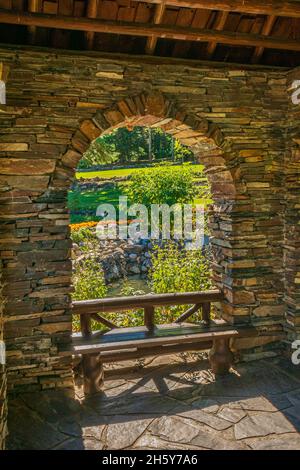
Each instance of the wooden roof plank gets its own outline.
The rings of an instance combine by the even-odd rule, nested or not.
[[[46,2],[43,2],[43,12],[46,14],[53,14],[51,15],[57,14],[58,10],[58,4],[53,2],[48,1],[44,1]]]
[[[88,0],[87,9],[86,13],[88,18],[97,18],[99,7],[100,0]],[[91,50],[93,49],[95,32],[91,31],[85,32],[86,44],[87,49]]]
[[[271,15],[289,17],[300,18],[300,3],[294,1],[272,0],[195,0],[134,0],[132,1],[145,2],[151,4],[158,4],[163,2],[166,5],[175,7],[190,8],[197,8],[211,10],[218,10],[232,12],[248,13],[255,15],[259,14],[264,15]]]
[[[162,22],[163,16],[165,12],[165,6],[162,2],[161,4],[156,5],[153,21],[154,24],[159,24]],[[150,36],[147,40],[145,51],[148,54],[152,54],[154,53],[157,42],[157,38],[153,36]]]
[[[58,14],[66,16],[72,15],[73,13],[73,0],[59,0],[58,7]]]
[[[29,0],[28,3],[28,11],[31,12],[40,12],[41,10],[42,5],[42,1],[40,0]],[[36,40],[36,27],[34,26],[28,26],[28,30],[29,42],[31,44],[35,44]]]
[[[268,36],[271,34],[272,30],[273,27],[277,17],[274,15],[270,16],[268,16],[263,26],[261,33],[263,35]],[[252,63],[258,63],[264,51],[264,49],[261,45],[260,47],[256,47],[254,53],[252,57]]]
[[[130,23],[81,18],[77,18],[66,16],[56,16],[33,13],[10,11],[0,9],[0,23],[13,24],[70,30],[129,35],[136,36],[153,36],[157,38],[162,38],[176,40],[187,40],[199,42],[208,42],[213,41],[227,45],[260,47],[283,50],[300,51],[300,44],[298,40],[285,39],[245,33],[238,33],[198,29],[184,28],[176,26],[162,25],[157,25],[138,23]]]
[[[230,12],[224,11],[219,11],[218,14],[214,27],[214,29],[218,31],[222,31],[224,29],[229,13]],[[215,51],[217,44],[217,42],[213,41],[208,44],[207,49],[207,54],[209,58],[212,57]]]

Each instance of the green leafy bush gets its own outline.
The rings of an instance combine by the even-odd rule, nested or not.
[[[138,309],[136,310],[131,310],[119,312],[110,313],[106,315],[108,319],[117,325],[121,327],[130,327],[141,326],[144,324],[144,320],[143,309]],[[125,278],[122,288],[121,292],[122,296],[131,296],[142,295],[146,293],[142,290],[138,290],[131,285],[129,280]]]
[[[104,278],[104,275],[101,264],[91,257],[76,264],[73,276],[74,291],[72,296],[73,300],[85,300],[102,298],[107,295],[107,289]],[[78,316],[74,316],[73,321],[73,331],[80,331],[80,322]],[[99,329],[94,323],[92,325],[92,329]]]
[[[174,243],[170,243],[163,247],[157,247],[152,256],[152,268],[150,274],[150,281],[153,292],[158,294],[163,293],[203,291],[212,288],[209,263],[206,257],[202,254],[201,250],[191,250],[181,249]],[[186,310],[187,306],[175,306],[163,308],[158,311],[156,321],[160,323],[169,323],[173,321],[182,313]],[[192,315],[191,319],[200,320],[199,313]]]
[[[78,243],[84,242],[90,239],[94,236],[91,230],[91,229],[84,227],[77,230],[72,230],[71,233],[71,237],[73,242]]]
[[[127,186],[126,191],[129,198],[133,203],[139,203],[148,206],[152,204],[167,204],[172,205],[175,203],[187,203],[191,201],[194,195],[193,178],[193,173],[190,165],[185,165],[178,167],[170,165],[160,165],[150,169],[143,169],[133,174]]]

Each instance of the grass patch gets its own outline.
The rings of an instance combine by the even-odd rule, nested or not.
[[[76,190],[68,192],[68,206],[70,210],[72,224],[84,222],[96,221],[100,219],[96,214],[97,207],[102,204],[112,204],[115,208],[118,216],[119,197],[126,195],[125,188],[129,181],[124,181],[116,184],[110,183],[108,187],[100,190],[84,191]],[[129,168],[127,169],[122,169],[106,170],[90,172],[77,172],[76,175],[77,178],[83,177],[89,179],[97,177],[105,181],[117,177],[127,177],[141,170],[143,168]],[[206,178],[203,174],[204,165],[197,164],[188,166],[193,173],[193,183],[202,182],[207,182]],[[201,204],[205,207],[213,201],[198,193],[191,201],[195,204]],[[172,167],[172,171],[178,172],[182,171],[182,165]],[[142,170],[147,172],[148,168]],[[150,171],[153,167],[149,167]]]
[[[124,169],[103,170],[97,171],[90,171],[82,172],[78,171],[76,174],[76,179],[82,178],[89,179],[98,177],[104,180],[113,178],[118,177],[127,177],[134,173],[135,173],[141,170],[141,168],[126,168]],[[204,165],[198,164],[196,165],[191,165],[190,167],[195,173],[204,171]],[[174,166],[174,170],[175,169],[181,170],[181,166],[179,164],[178,166]],[[148,168],[151,169],[151,167]]]
[[[96,216],[96,210],[99,205],[107,203],[114,205],[115,208],[118,209],[119,197],[124,194],[122,188],[125,183],[103,190],[97,191],[69,191],[68,196],[68,205],[71,215],[71,222],[72,224],[76,223],[99,220],[100,218]]]

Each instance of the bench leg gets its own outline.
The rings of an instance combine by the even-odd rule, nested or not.
[[[84,384],[84,394],[89,395],[94,394],[101,391],[103,384],[103,376],[104,374],[103,369],[103,365],[100,359],[100,356],[97,352],[96,354],[82,355],[82,364]]]
[[[233,362],[233,353],[231,352],[229,344],[230,338],[218,338],[213,340],[213,346],[209,353],[209,357],[210,363],[212,370],[215,374],[223,375],[228,373],[231,366]]]

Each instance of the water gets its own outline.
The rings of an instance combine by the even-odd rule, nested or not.
[[[115,297],[131,295],[138,294],[147,294],[151,292],[151,291],[146,279],[143,279],[138,275],[134,276],[131,276],[126,279],[121,280],[113,283],[108,286],[108,290],[107,297]],[[122,292],[123,288],[126,288],[126,292],[129,291],[129,293]]]

